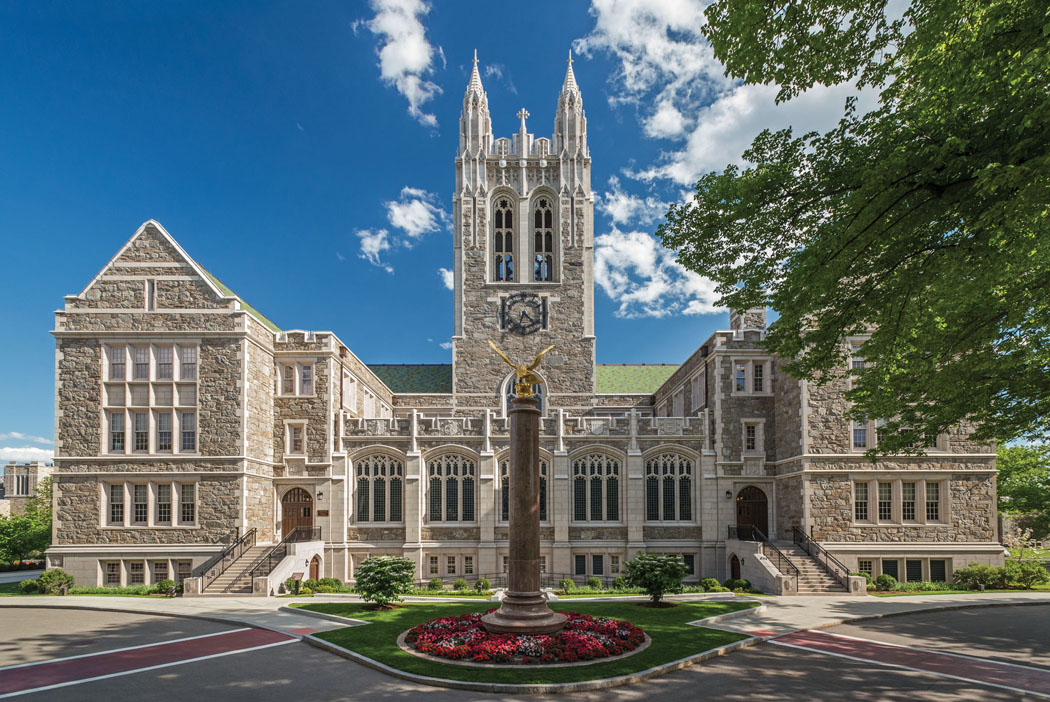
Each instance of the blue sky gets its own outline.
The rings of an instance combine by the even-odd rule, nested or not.
[[[682,270],[652,236],[669,202],[681,202],[698,176],[735,161],[762,127],[827,128],[840,116],[844,90],[819,88],[786,105],[774,106],[775,86],[742,86],[728,79],[699,33],[704,5],[700,0],[607,0],[530,3],[527,12],[497,13],[489,2],[398,0],[363,2],[2,3],[0,9],[0,231],[3,242],[4,340],[0,348],[0,461],[46,457],[53,434],[53,314],[65,294],[78,293],[145,219],[158,219],[192,256],[282,327],[335,331],[366,362],[449,362],[453,299],[441,273],[452,266],[449,226],[459,111],[476,48],[497,137],[516,132],[518,108],[530,110],[529,131],[549,137],[570,46],[588,120],[596,205],[596,320],[599,362],[680,362],[714,330],[728,325],[707,280]]]

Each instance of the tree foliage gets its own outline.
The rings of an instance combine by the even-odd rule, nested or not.
[[[701,177],[692,202],[672,207],[660,231],[665,245],[678,250],[681,264],[716,281],[722,304],[738,310],[766,304],[780,312],[765,341],[767,349],[793,360],[787,370],[800,378],[822,383],[845,365],[844,337],[871,334],[864,346],[865,368],[857,372],[848,395],[858,416],[890,418],[880,432],[880,452],[906,451],[923,433],[936,434],[965,420],[976,424],[975,440],[1044,436],[1050,432],[1050,160],[1050,9],[1044,0],[914,0],[900,19],[889,17],[886,0],[778,0],[771,5],[744,0],[722,0],[709,7],[706,34],[730,74],[751,83],[777,82],[782,101],[820,84],[854,82],[880,92],[878,107],[863,115],[851,99],[838,126],[826,133],[761,132],[744,156],[748,165]]]
[[[400,601],[400,596],[412,592],[415,566],[411,560],[401,557],[376,556],[365,559],[358,567],[355,574],[356,580],[355,589],[365,601],[370,601],[381,607]]]
[[[21,561],[41,554],[51,545],[52,523],[52,482],[50,477],[40,482],[34,495],[27,500],[23,514],[6,517],[0,516],[0,561],[10,562]]]
[[[1043,445],[1022,445],[1018,446],[1000,446],[997,450],[998,485],[999,507],[1000,511],[1014,515],[1020,527],[1030,529],[1036,538],[1043,538],[1050,534],[1050,447]]]
[[[631,586],[645,590],[653,603],[658,603],[665,594],[681,592],[683,580],[687,573],[687,569],[683,560],[676,556],[650,553],[642,553],[625,563],[626,582]]]

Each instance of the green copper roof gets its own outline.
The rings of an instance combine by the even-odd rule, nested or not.
[[[596,392],[604,394],[652,394],[671,377],[680,366],[667,364],[598,364],[596,368]]]
[[[431,393],[446,394],[452,392],[452,364],[371,364],[367,366],[395,393]]]
[[[267,318],[224,284],[214,275],[202,267],[200,268],[208,277],[224,294],[235,297],[240,301],[242,308],[250,314],[257,320],[273,332],[278,333],[282,331],[279,327]]]

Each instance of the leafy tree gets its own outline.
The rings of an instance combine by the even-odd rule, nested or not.
[[[1043,436],[1050,429],[1050,207],[1050,14],[1045,0],[913,0],[901,18],[890,17],[887,0],[721,0],[708,8],[705,32],[730,75],[754,84],[777,82],[782,102],[816,86],[852,82],[879,92],[879,106],[863,115],[851,98],[837,127],[824,134],[762,131],[744,155],[747,165],[703,176],[695,186],[695,201],[671,208],[659,234],[686,267],[715,280],[722,304],[737,310],[768,304],[781,315],[764,340],[766,348],[792,360],[787,369],[796,376],[820,383],[845,366],[845,337],[871,334],[862,348],[867,364],[857,371],[848,395],[858,416],[891,418],[881,430],[879,453],[905,451],[923,437],[969,420],[976,427],[975,440]]]
[[[679,557],[670,555],[643,553],[625,563],[625,579],[630,586],[642,589],[648,594],[652,603],[659,603],[665,594],[682,592],[682,581],[687,573],[686,565]]]
[[[1050,446],[1039,445],[1000,446],[997,451],[999,510],[1014,515],[1021,527],[1030,529],[1035,538],[1041,539],[1050,534]]]
[[[415,566],[411,560],[401,557],[380,556],[368,558],[361,563],[356,572],[356,590],[364,600],[373,602],[380,607],[384,607],[400,600],[400,596],[412,592]]]
[[[19,561],[40,554],[51,545],[52,519],[52,478],[47,478],[40,482],[34,495],[27,500],[24,514],[7,517],[0,517],[0,561],[12,562]]]
[[[64,585],[67,589],[75,587],[75,581],[72,575],[61,569],[50,569],[41,574],[37,581],[40,591],[46,594],[59,593]]]

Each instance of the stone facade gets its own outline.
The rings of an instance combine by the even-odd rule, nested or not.
[[[995,522],[995,462],[993,448],[974,444],[965,425],[940,438],[925,456],[867,458],[848,419],[846,368],[821,384],[800,382],[763,348],[765,310],[731,314],[729,329],[712,334],[680,367],[628,368],[598,394],[593,307],[593,199],[582,95],[570,65],[558,99],[553,137],[533,137],[523,110],[513,139],[493,137],[485,92],[476,65],[463,102],[453,204],[455,279],[452,366],[368,366],[329,331],[282,330],[199,266],[157,222],[146,222],[88,286],[56,312],[55,540],[48,557],[88,583],[125,584],[148,563],[145,578],[187,575],[251,528],[260,543],[274,543],[296,526],[317,526],[324,541],[324,575],[352,581],[359,560],[379,553],[411,557],[420,579],[499,575],[508,549],[501,466],[510,440],[504,404],[511,369],[487,347],[491,338],[513,359],[526,360],[553,343],[542,365],[543,516],[540,553],[550,576],[616,578],[625,561],[644,550],[681,554],[692,567],[690,579],[728,577],[734,527],[753,526],[782,541],[798,526],[853,567],[905,571],[941,578],[961,563],[1001,561]],[[495,250],[495,212],[504,202],[512,214],[512,243]],[[499,277],[496,254],[512,256],[517,268],[511,280]],[[551,207],[550,228],[542,215],[541,199]]]

